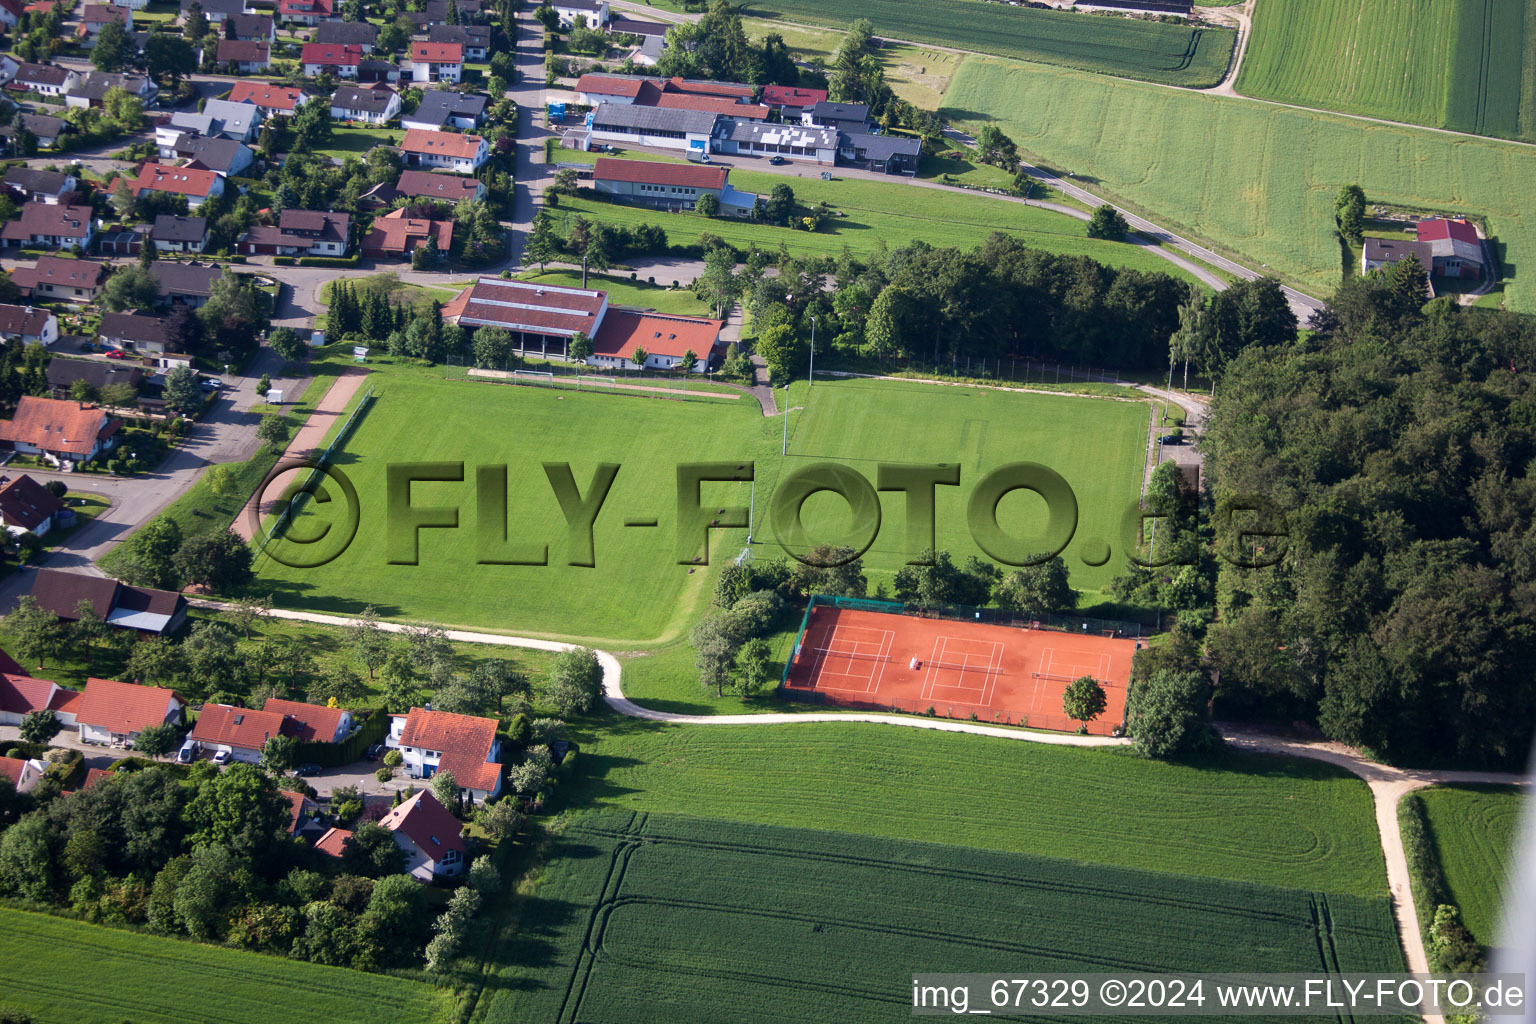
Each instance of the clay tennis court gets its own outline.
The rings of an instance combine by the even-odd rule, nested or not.
[[[814,606],[784,682],[788,696],[812,697],[826,704],[863,709],[893,709],[951,717],[1076,732],[1079,724],[1063,714],[1062,695],[1072,681],[1087,674],[1097,680],[1106,693],[1107,710],[1087,726],[1089,734],[1108,735],[1123,723],[1131,663],[1138,641],[1129,639]]]

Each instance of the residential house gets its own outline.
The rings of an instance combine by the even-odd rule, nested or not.
[[[179,304],[198,308],[208,301],[214,283],[221,278],[224,272],[220,266],[213,264],[186,263],[167,261],[157,261],[151,264],[150,271],[156,278],[160,287],[159,297],[162,302],[173,305]]]
[[[489,149],[484,137],[470,134],[460,134],[415,129],[407,131],[400,147],[407,167],[439,168],[462,174],[471,174],[489,160]]]
[[[353,44],[333,44],[305,43],[300,52],[305,75],[313,77],[325,72],[340,78],[357,78],[362,56],[361,48]]]
[[[110,625],[135,631],[143,635],[170,635],[186,621],[188,603],[180,593],[133,586],[108,578],[44,568],[35,571],[30,593],[40,607],[52,612],[65,622],[72,622],[78,617],[76,610],[81,601],[89,601],[95,614]]]
[[[770,112],[768,107],[761,104],[745,103],[733,98],[681,92],[668,92],[659,95],[653,106],[664,108],[703,111],[727,117],[751,121],[767,121]]]
[[[158,95],[159,87],[149,76],[130,73],[109,73],[92,71],[88,73],[72,88],[65,94],[66,104],[71,107],[84,108],[102,108],[109,89],[120,88],[149,105]]]
[[[403,208],[375,218],[369,232],[362,241],[361,250],[364,257],[375,259],[396,259],[410,256],[417,246],[425,243],[429,237],[433,239],[439,252],[448,253],[452,243],[453,221],[406,217],[407,211]]]
[[[837,157],[838,135],[836,128],[808,127],[792,124],[770,124],[721,118],[714,144],[716,151],[726,154],[780,156],[787,160],[811,162],[821,165],[834,165]]]
[[[26,90],[49,96],[62,96],[79,82],[80,77],[77,72],[56,65],[46,64],[22,63],[10,84],[11,88]]]
[[[1433,248],[1430,242],[1366,237],[1362,249],[1362,275],[1406,259],[1411,255],[1417,258],[1427,275],[1433,263]]]
[[[426,42],[433,44],[452,44],[461,46],[464,61],[484,61],[488,58],[491,35],[491,27],[481,25],[451,25],[439,24],[429,27]]]
[[[705,318],[663,316],[644,310],[611,308],[606,292],[481,276],[441,309],[445,320],[469,330],[486,325],[508,331],[519,356],[566,359],[568,341],[579,332],[593,341],[594,355],[588,361],[594,365],[612,366],[633,365],[628,358],[638,346],[651,354],[645,365],[657,367],[675,365],[689,348],[703,361],[722,354],[718,336],[723,322]]]
[[[356,45],[363,54],[371,54],[377,41],[378,27],[369,22],[326,21],[320,24],[314,33],[313,41],[320,44],[333,45]]]
[[[575,87],[578,104],[595,107],[601,103],[621,105],[634,105],[648,85],[655,88],[651,80],[639,77],[596,73],[586,73],[579,78]],[[637,105],[653,105],[648,102]]]
[[[294,735],[296,730],[283,714],[222,704],[205,703],[187,739],[197,742],[204,752],[227,753],[232,759],[252,763],[260,762],[264,745],[271,738]]]
[[[0,776],[8,780],[17,793],[28,793],[40,782],[47,767],[47,762],[40,759],[22,759],[5,756],[0,758]]]
[[[404,170],[395,188],[396,194],[416,199],[427,199],[455,204],[466,199],[483,199],[487,189],[483,182],[470,177],[416,170]]]
[[[75,192],[78,187],[77,178],[62,172],[33,169],[25,166],[14,166],[7,169],[0,183],[9,193],[22,202],[42,203],[52,205],[61,203],[65,197]]]
[[[401,70],[397,65],[389,61],[364,57],[358,65],[357,74],[357,81],[365,83],[381,82],[390,83],[397,83],[401,81]]]
[[[98,392],[112,385],[126,385],[137,391],[143,380],[144,371],[138,366],[110,360],[57,357],[50,360],[46,372],[46,377],[51,397],[67,400],[76,381],[83,381]]]
[[[281,19],[290,24],[313,26],[336,17],[333,0],[279,0],[278,13]]]
[[[79,738],[82,742],[125,747],[146,727],[164,724],[180,725],[186,701],[173,690],[90,677],[82,693],[75,714]]]
[[[438,802],[431,792],[423,789],[392,809],[380,820],[380,824],[392,833],[396,842],[406,854],[405,873],[422,882],[429,882],[439,877],[456,877],[467,869],[466,846],[461,835],[462,827],[458,819]]]
[[[451,771],[458,786],[480,800],[496,796],[501,788],[500,742],[495,719],[456,714],[413,707],[407,715],[392,715],[386,745],[401,752],[404,766],[410,778],[429,779],[439,771]]]
[[[90,459],[114,446],[121,423],[95,405],[24,395],[19,400],[11,420],[0,420],[0,441],[22,454],[40,455],[53,465],[70,465]]]
[[[214,171],[221,176],[240,175],[250,167],[255,158],[254,151],[244,144],[228,138],[199,136],[191,133],[172,130],[175,138],[170,145],[159,144],[159,154],[162,159],[179,159],[185,161],[184,166]],[[161,132],[157,131],[157,144],[163,139]]]
[[[25,473],[15,477],[0,476],[0,527],[12,535],[30,532],[38,536],[45,536],[53,526],[64,505],[52,492]]]
[[[319,823],[319,806],[305,794],[284,790],[278,793],[289,805],[289,817],[286,831],[291,836],[306,838],[313,838],[325,832],[325,826]]]
[[[335,858],[339,859],[344,855],[346,844],[352,839],[353,831],[343,828],[331,827],[315,842],[314,847],[317,852]]]
[[[23,129],[32,133],[39,148],[49,148],[56,145],[60,137],[73,130],[73,126],[63,119],[49,115],[22,112],[15,115],[11,123],[0,127],[0,139],[4,140],[3,144],[6,151],[14,150],[16,135]]]
[[[408,130],[413,129],[436,131],[449,126],[465,130],[471,130],[481,125],[484,120],[488,97],[482,94],[469,94],[438,90],[425,90],[416,110],[412,113],[401,115],[401,125]]]
[[[271,697],[264,702],[263,710],[284,715],[294,723],[294,737],[303,742],[339,743],[350,737],[360,724],[349,710]]]
[[[74,710],[81,692],[61,687],[55,682],[33,678],[8,656],[0,652],[6,665],[0,671],[0,725],[17,726],[26,715],[37,711],[52,710],[60,721],[68,728],[75,727]]]
[[[26,6],[22,0],[0,0],[0,26],[11,28],[18,24],[21,18],[26,12]]]
[[[21,204],[18,219],[7,222],[0,229],[0,245],[39,248],[58,248],[78,245],[82,249],[89,248],[96,226],[92,219],[92,210],[90,206],[61,205],[33,202]]]
[[[786,121],[800,121],[806,110],[828,100],[827,90],[815,89],[806,89],[793,86],[765,85],[762,90],[761,101],[781,114]]]
[[[801,122],[804,126],[832,128],[848,134],[860,134],[868,132],[869,120],[869,108],[867,104],[821,101],[802,111]]]
[[[350,215],[342,213],[295,210],[285,210],[280,214],[277,225],[254,225],[237,241],[237,251],[249,255],[304,255],[340,257],[345,255],[350,243]]]
[[[156,215],[150,236],[158,251],[180,253],[202,253],[207,242],[209,230],[206,218],[168,214]]]
[[[11,273],[11,281],[21,289],[24,295],[37,300],[45,299],[79,304],[95,301],[107,279],[108,265],[97,261],[68,259],[55,256],[43,255],[31,266],[17,266]]]
[[[264,41],[226,40],[219,40],[216,53],[216,61],[222,67],[226,67],[234,74],[253,74],[267,71],[270,66],[270,44]]]
[[[921,138],[878,134],[852,133],[840,135],[837,156],[847,164],[864,169],[890,174],[916,175],[923,152]]]
[[[593,188],[600,193],[621,201],[652,206],[666,210],[693,210],[702,195],[712,195],[721,203],[721,213],[729,216],[750,217],[755,207],[756,194],[738,192],[728,184],[728,168],[701,164],[678,164],[650,161],[598,158],[593,173]]]
[[[224,39],[235,41],[250,41],[271,43],[276,41],[275,21],[268,14],[241,14],[229,15],[224,21]]]
[[[130,183],[139,197],[152,193],[163,193],[185,195],[189,209],[196,209],[211,196],[222,194],[224,190],[224,178],[215,171],[196,168],[170,166],[154,163],[146,163],[141,168],[137,177]]]
[[[552,5],[559,18],[559,23],[562,28],[569,28],[575,25],[578,17],[582,18],[587,28],[602,29],[609,23],[609,5],[607,0],[554,0]]]
[[[25,344],[40,343],[46,346],[53,344],[58,339],[58,324],[56,316],[49,310],[41,307],[0,304],[0,337],[9,340],[20,340]]]
[[[411,46],[412,78],[415,83],[461,82],[463,65],[463,47],[457,43],[412,42]]]
[[[1477,279],[1483,276],[1485,255],[1482,241],[1475,226],[1463,219],[1435,218],[1419,221],[1417,225],[1417,240],[1430,246],[1431,262],[1428,268],[1434,276]]]
[[[375,84],[367,87],[348,85],[340,85],[333,94],[330,103],[330,114],[333,120],[350,120],[383,125],[398,116],[401,106],[400,96],[385,84]]]
[[[162,353],[168,351],[163,318],[147,314],[130,311],[126,312],[104,312],[101,316],[97,332],[99,342],[106,347],[134,353]]]
[[[611,34],[621,34],[638,36],[642,38],[664,38],[668,28],[667,24],[636,19],[612,17],[607,24],[607,31]]]
[[[204,15],[210,23],[218,23],[233,15],[248,13],[245,0],[180,0],[180,18],[184,25],[187,21],[192,3],[199,2]]]
[[[289,117],[308,98],[302,89],[262,82],[239,81],[233,85],[228,102],[253,104],[264,117]]]
[[[240,101],[213,99],[204,104],[202,115],[214,121],[209,129],[200,133],[209,136],[218,135],[243,143],[252,141],[258,135],[264,116],[261,110],[253,103]]]
[[[604,101],[588,117],[588,126],[593,139],[615,141],[638,145],[708,152],[718,119],[717,115],[711,112],[638,105],[623,105]]]
[[[77,36],[80,45],[88,50],[95,47],[97,37],[105,23],[116,22],[123,25],[125,29],[132,30],[132,13],[128,8],[109,4],[86,4],[81,15]]]

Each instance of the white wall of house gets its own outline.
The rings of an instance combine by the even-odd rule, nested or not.
[[[335,67],[337,77],[345,79],[355,79],[358,75],[358,65],[329,65],[312,63],[304,65],[304,72],[306,76],[314,77],[318,75],[327,67]]]

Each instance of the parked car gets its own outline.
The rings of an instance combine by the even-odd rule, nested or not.
[[[178,751],[175,759],[177,764],[190,764],[195,758],[200,751],[200,745],[197,741],[188,739]]]
[[[769,163],[776,166],[785,164],[787,162],[784,157],[777,155],[770,157]]]
[[[127,356],[126,352],[120,349],[111,349],[105,353],[105,357],[109,359],[119,359],[126,358]]]
[[[217,378],[205,377],[200,380],[201,387],[206,390],[218,390],[225,387],[225,383]]]
[[[1182,436],[1177,434],[1169,434],[1159,437],[1159,443],[1166,445],[1178,445],[1182,443]]]
[[[317,775],[322,771],[322,767],[316,763],[305,763],[298,766],[294,769],[295,775],[302,777]]]
[[[216,765],[222,766],[228,764],[230,760],[230,752],[226,750],[220,750],[214,754],[211,760]]]
[[[382,757],[386,747],[385,743],[376,743],[367,750],[366,755],[367,759],[372,760],[378,760]]]

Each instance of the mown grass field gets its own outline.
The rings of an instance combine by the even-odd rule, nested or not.
[[[1440,0],[1431,3],[1396,0],[1268,0],[1256,9],[1253,34],[1244,58],[1237,87],[1246,96],[1509,138],[1536,139],[1536,55],[1528,41],[1536,36],[1536,0]]]
[[[1334,232],[1333,201],[1340,186],[1357,181],[1372,201],[1486,216],[1493,236],[1505,247],[1506,306],[1517,311],[1536,312],[1536,272],[1525,265],[1536,256],[1536,149],[1499,141],[1469,138],[1191,92],[1157,88],[985,58],[966,60],[945,99],[948,116],[975,127],[992,120],[1025,150],[1059,170],[1085,175],[1084,183],[1118,195],[1165,226],[1198,234],[1292,279],[1314,295],[1329,296],[1340,278],[1340,256]]]
[[[743,220],[664,211],[579,197],[562,197],[554,215],[557,232],[566,234],[575,215],[616,225],[660,224],[673,244],[692,244],[704,233],[715,234],[739,249],[776,251],[781,242],[797,255],[838,255],[845,246],[854,254],[869,254],[880,240],[891,249],[919,240],[941,247],[975,248],[992,230],[1008,233],[1025,245],[1062,255],[1087,256],[1108,266],[1163,273],[1194,282],[1194,278],[1141,245],[1087,238],[1085,223],[1064,214],[989,197],[898,184],[850,179],[827,181],[735,168],[730,175],[733,187],[766,196],[776,184],[789,184],[800,206],[813,207],[824,201],[847,216],[830,218],[817,233]],[[559,150],[558,161],[594,163],[599,154]]]
[[[680,462],[756,463],[756,502],[746,484],[706,484],[704,502],[755,508],[760,556],[781,556],[768,521],[769,499],[783,473],[828,459],[852,466],[873,483],[879,462],[961,462],[961,486],[937,488],[937,544],[960,560],[980,554],[965,522],[965,500],[987,470],[1022,458],[1042,462],[1066,476],[1080,503],[1076,546],[1097,538],[1118,547],[1118,517],[1138,495],[1149,414],[1142,404],[896,382],[826,381],[792,392],[790,459],[780,456],[783,421],[763,416],[757,401],[672,402],[649,394],[594,394],[439,379],[424,369],[375,376],[379,396],[334,462],[356,485],[361,509],[356,537],[340,557],[318,568],[290,568],[266,557],[258,559],[258,590],[275,592],[279,605],[347,614],[374,603],[382,616],[429,619],[450,624],[588,638],[596,642],[666,640],[681,633],[709,593],[711,570],[676,564],[676,464]],[[411,489],[414,505],[457,507],[459,528],[421,530],[418,565],[390,564],[385,485],[388,462],[464,461],[464,483],[421,482]],[[568,461],[584,494],[599,461],[621,465],[595,529],[595,568],[570,566],[562,513],[540,464]],[[548,545],[548,566],[477,564],[476,464],[508,464],[508,537]],[[872,579],[887,578],[908,559],[903,496],[887,493],[880,534],[865,558]],[[847,505],[821,493],[805,503],[803,520],[811,537],[836,537],[847,530]],[[1021,490],[1000,503],[999,524],[1021,536],[1038,532],[1044,501]],[[1114,562],[1089,568],[1070,544],[1065,553],[1079,588],[1098,587],[1112,577]],[[711,562],[717,565],[743,550],[744,531],[713,531]],[[346,503],[307,504],[294,530],[305,537]],[[658,529],[625,528],[626,517],[657,517]]]
[[[1096,863],[1366,896],[1385,895],[1385,874],[1369,792],[1360,780],[1326,763],[1231,753],[1186,765],[1142,760],[1127,750],[1093,750],[863,723],[747,726],[661,725],[613,717],[581,737],[582,761],[563,798],[570,806],[680,813],[1069,858]]]
[[[431,1022],[448,1020],[451,1010],[449,994],[419,982],[131,932],[1,907],[0,927],[15,938],[0,977],[0,1004],[29,1013],[41,1024],[186,1024],[307,1024],[315,1020],[367,1024],[389,1019]]]
[[[1235,41],[1234,31],[1019,7],[973,0],[756,0],[750,6],[751,16],[764,19],[778,15],[787,20],[844,28],[859,17],[871,20],[878,36],[944,46],[1166,84],[1200,88],[1216,84],[1226,72]]]
[[[482,1010],[486,1024],[529,1020],[602,1023],[719,1019],[726,1005],[731,1019],[788,1021],[877,1020],[911,1013],[912,974],[931,964],[950,971],[1033,973],[1130,970],[1383,971],[1403,969],[1387,901],[1177,876],[950,846],[666,815],[610,813],[577,817],[564,830],[553,860],[521,911],[532,935],[509,942],[506,960],[537,960],[534,970],[509,970]]]
[[[1433,840],[1451,894],[1462,911],[1463,922],[1479,942],[1485,945],[1496,945],[1502,908],[1512,889],[1509,875],[1522,816],[1530,798],[1514,786],[1436,786],[1419,791],[1430,824]]]

